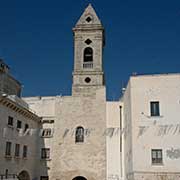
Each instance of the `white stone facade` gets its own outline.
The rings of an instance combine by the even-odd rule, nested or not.
[[[180,100],[180,74],[167,74],[163,75],[158,75],[136,76],[131,77],[128,84],[127,90],[124,95],[123,102],[124,100],[124,125],[126,134],[124,141],[125,153],[124,155],[125,161],[126,179],[133,179],[137,180],[142,179],[147,180],[154,179],[152,180],[164,179],[162,180],[176,179],[178,180],[180,177],[180,142],[178,141],[180,133],[180,127],[179,123],[180,113],[178,110],[180,105],[179,98]],[[157,149],[162,150],[162,163],[152,163],[152,150]],[[159,102],[159,115],[155,116],[151,115],[151,102]]]
[[[1,144],[0,151],[0,178],[6,178],[4,177],[12,178],[24,171],[28,172],[31,179],[37,177],[36,166],[39,165],[39,158],[37,154],[38,150],[39,132],[40,127],[39,125],[41,119],[36,115],[20,104],[16,101],[13,101],[11,96],[0,97],[0,140]],[[6,146],[7,141],[11,143],[10,153],[8,155],[6,152]],[[15,152],[15,147],[17,143],[20,147],[18,155]],[[28,155],[24,156],[23,148],[25,145],[27,148],[27,154]],[[21,126],[19,129],[16,125],[19,120],[21,122]],[[9,117],[13,118],[11,123],[7,121]],[[25,127],[26,123],[28,126],[28,128],[25,132]]]

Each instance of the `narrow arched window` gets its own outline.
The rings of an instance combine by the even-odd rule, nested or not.
[[[93,60],[93,49],[90,47],[88,47],[84,49],[84,62],[92,62]]]
[[[84,142],[84,128],[82,127],[78,127],[76,128],[75,141],[76,143],[83,142]]]

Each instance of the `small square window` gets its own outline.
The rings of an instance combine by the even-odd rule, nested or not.
[[[88,23],[92,21],[92,19],[89,15],[86,19],[86,20]]]
[[[47,176],[42,176],[41,175],[40,180],[49,180],[49,177]]]
[[[42,137],[47,138],[48,137],[52,137],[53,135],[53,130],[50,128],[46,128],[48,129],[42,129]]]
[[[159,102],[157,101],[152,101],[154,102],[150,102],[150,108],[151,116],[160,116]]]
[[[8,119],[8,124],[9,126],[13,126],[13,117],[9,116]]]
[[[49,159],[50,157],[50,148],[42,148],[41,151],[41,158],[44,159]]]
[[[88,38],[85,42],[87,45],[91,44],[93,42],[89,39]]]
[[[152,149],[151,153],[152,159],[152,164],[154,165],[158,164],[162,164],[163,163],[162,150],[163,149]]]
[[[19,120],[17,120],[17,128],[20,129],[22,128],[22,122]]]
[[[42,123],[46,123],[50,124],[54,123],[54,120],[42,120]]]

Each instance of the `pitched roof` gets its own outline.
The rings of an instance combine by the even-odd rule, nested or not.
[[[91,4],[89,4],[83,13],[75,26],[75,28],[92,28],[90,27],[94,28],[97,27],[95,28],[101,27],[101,28],[103,27],[102,24],[95,11]]]

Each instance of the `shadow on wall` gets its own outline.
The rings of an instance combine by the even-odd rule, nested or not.
[[[32,166],[31,167],[27,164],[24,164],[25,168],[25,171],[24,169],[20,171],[19,170],[18,176],[17,176],[19,180],[49,180],[49,176],[48,171],[49,168],[47,163],[50,159],[50,149],[45,147],[45,143],[44,132],[46,129],[43,129],[43,124],[41,121],[38,125],[37,129],[30,129],[29,133],[26,134],[31,137],[28,138],[33,138],[34,143],[31,145],[35,147],[31,147],[30,144],[28,148],[30,152],[31,151],[29,155],[32,162]],[[34,149],[34,154],[30,154],[32,153],[31,149]],[[26,159],[28,160],[28,158]],[[28,163],[28,161],[26,162]]]
[[[47,136],[46,135],[47,132],[46,131],[50,129],[44,129],[43,127],[43,123],[40,123],[39,128],[40,129],[39,134],[39,138],[37,138],[37,146],[35,147],[39,147],[37,149],[37,162],[39,163],[38,166],[38,171],[37,168],[37,163],[35,163],[34,167],[34,169],[35,167],[34,172],[36,172],[36,179],[32,179],[35,180],[49,180],[49,176],[48,171],[50,168],[48,165],[48,163],[50,160],[50,148],[46,147],[45,144],[45,140]]]

